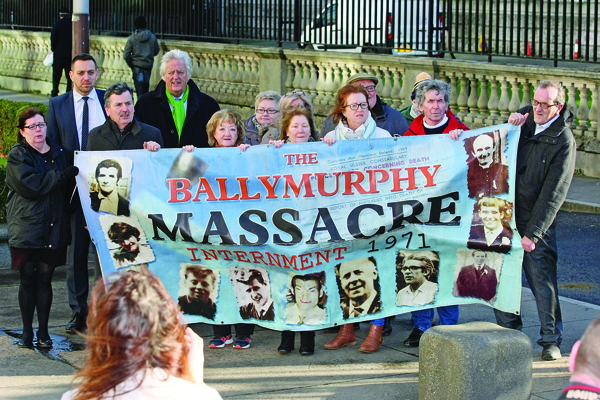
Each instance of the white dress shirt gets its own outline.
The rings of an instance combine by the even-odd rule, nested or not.
[[[92,129],[105,123],[106,119],[95,89],[87,96],[89,97],[88,102],[89,117],[88,122],[89,133]],[[78,137],[80,147],[82,142],[83,107],[84,105],[83,95],[73,89],[74,109],[77,127]],[[80,150],[86,150],[85,148]]]

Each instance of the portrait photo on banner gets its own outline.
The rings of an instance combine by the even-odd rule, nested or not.
[[[378,313],[382,310],[382,306],[380,296],[381,291],[377,266],[377,260],[373,257],[364,257],[343,262],[335,266],[336,279],[340,298],[340,306],[342,310],[343,318],[346,319]]]
[[[209,165],[191,152],[182,151],[176,158],[169,170],[167,179],[186,179],[193,183],[202,177],[203,177]]]
[[[470,198],[478,199],[484,196],[490,196],[508,193],[508,163],[506,155],[507,145],[507,133],[506,129],[501,129],[464,139],[464,146],[468,156],[467,161],[468,166],[467,181]]]
[[[146,236],[137,218],[104,214],[99,217],[100,224],[104,233],[108,249],[115,268],[120,269],[127,267],[138,265],[144,265],[155,260],[155,255],[150,245],[148,244]]]
[[[132,167],[132,163],[131,159],[124,157],[101,158],[96,156],[90,155],[90,169],[87,178],[90,190],[89,194],[91,203],[91,207],[93,211],[117,215],[130,216],[130,211],[129,207],[130,203],[129,198],[131,186]]]
[[[217,309],[216,305],[218,297],[220,278],[220,274],[218,270],[214,270],[202,264],[181,263],[179,288],[178,297],[178,303],[181,309],[184,314],[197,315],[202,316],[208,319],[214,320]]]
[[[513,215],[513,204],[505,200],[495,197],[483,196],[475,204],[471,228],[467,247],[474,249],[480,249],[486,251],[494,251],[503,253],[507,253],[511,250],[512,246],[513,231],[510,225]]]
[[[459,297],[468,297],[481,299],[486,301],[493,305],[496,298],[498,285],[503,261],[503,255],[498,253],[479,250],[461,249],[457,249],[457,255],[458,261],[455,268],[453,295]]]
[[[325,286],[325,272],[319,272],[304,275],[288,273],[288,284],[286,298],[287,299],[285,321],[286,324],[295,325],[304,324],[309,325],[322,324],[327,322],[327,317],[326,306],[327,298]]]
[[[275,317],[273,300],[271,294],[271,287],[268,273],[264,268],[256,267],[230,267],[228,270],[233,287],[242,320],[253,319],[268,321],[274,321]]]
[[[440,258],[438,252],[432,251],[415,251],[401,250],[397,252],[396,261],[396,283],[397,291],[396,306],[419,306],[433,303],[438,292],[438,279]]]

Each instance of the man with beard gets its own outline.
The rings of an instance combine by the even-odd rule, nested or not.
[[[103,160],[97,165],[95,175],[98,186],[98,191],[90,192],[91,208],[96,212],[101,211],[117,215],[130,216],[129,205],[129,201],[118,193],[117,189],[118,184],[122,177],[122,167],[117,161],[110,159]]]
[[[477,202],[478,215],[481,220],[483,225],[472,225],[469,240],[467,244],[469,248],[507,253],[511,250],[512,230],[507,226],[503,222],[506,217],[506,202],[502,199],[491,197],[483,197]]]
[[[486,264],[487,257],[487,253],[483,251],[473,251],[472,256],[475,261],[473,265],[462,267],[457,278],[456,285],[458,296],[463,297],[474,297],[489,301],[496,295],[497,279],[495,271]]]
[[[118,261],[121,266],[133,264],[139,264],[148,262],[154,260],[154,255],[149,247],[140,245],[140,231],[135,227],[123,222],[116,222],[111,225],[107,234],[110,240],[121,247],[113,254],[113,258]]]
[[[120,82],[112,85],[107,89],[104,96],[105,106],[105,110],[108,117],[103,124],[93,129],[90,133],[87,146],[88,151],[128,150],[143,149],[147,149],[151,151],[156,151],[162,147],[163,141],[162,136],[159,130],[149,125],[134,120],[133,89],[125,82]]]
[[[434,302],[438,287],[437,283],[430,281],[436,271],[432,262],[428,257],[411,254],[402,260],[400,270],[402,273],[407,286],[397,292],[397,306],[411,306],[429,304]]]
[[[251,274],[245,284],[248,285],[247,292],[250,296],[251,302],[244,306],[240,307],[240,314],[243,319],[249,319],[251,318],[260,320],[273,321],[275,316],[274,313],[273,301],[270,295],[270,287],[268,279],[264,278],[260,271],[256,270],[252,270]]]
[[[508,166],[494,160],[494,155],[498,149],[494,140],[489,134],[483,134],[476,137],[472,143],[473,149],[472,154],[474,158],[469,163],[467,179],[469,192],[469,197],[475,198],[508,192]]]
[[[178,301],[182,312],[186,314],[199,315],[209,319],[213,320],[216,312],[216,305],[211,298],[211,295],[215,289],[216,277],[213,271],[209,268],[203,265],[197,265],[189,264],[185,267],[184,278],[181,288],[189,294],[179,297]]]

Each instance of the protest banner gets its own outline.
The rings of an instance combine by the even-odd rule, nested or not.
[[[305,330],[384,317],[435,306],[482,303],[510,313],[520,310],[522,248],[513,217],[515,169],[519,129],[508,124],[466,132],[456,142],[444,135],[335,142],[331,147],[324,143],[284,144],[279,150],[271,146],[253,146],[243,152],[236,148],[198,149],[191,153],[178,149],[162,149],[155,153],[143,150],[110,152],[77,152],[75,161],[80,170],[77,182],[88,227],[99,254],[105,281],[111,282],[119,271],[128,269],[149,270],[160,278],[175,301],[179,303],[187,322],[228,323],[252,322],[271,329]]]

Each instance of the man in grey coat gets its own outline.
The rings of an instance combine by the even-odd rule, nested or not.
[[[154,58],[160,51],[159,45],[156,37],[151,31],[147,29],[146,19],[142,16],[137,16],[134,22],[135,31],[127,40],[123,55],[126,62],[132,70],[135,89],[138,98],[149,91],[149,85],[151,72],[154,62]]]

